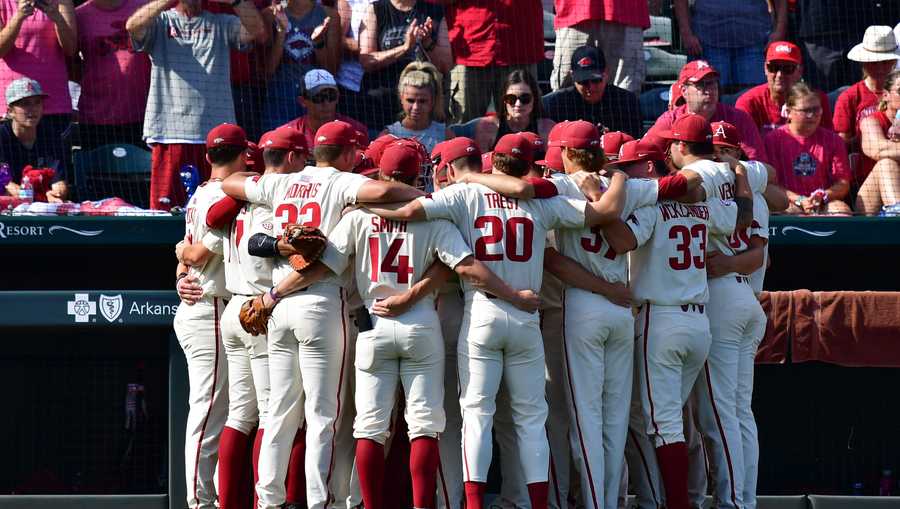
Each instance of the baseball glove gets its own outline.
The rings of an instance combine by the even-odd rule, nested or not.
[[[293,269],[301,273],[320,258],[325,249],[326,241],[326,236],[318,229],[293,223],[289,223],[285,228],[282,239],[293,247],[295,254],[289,255],[288,260]]]
[[[247,333],[254,335],[261,335],[267,333],[267,323],[272,311],[264,306],[263,301],[263,297],[260,295],[244,302],[239,313],[239,320],[242,327]]]

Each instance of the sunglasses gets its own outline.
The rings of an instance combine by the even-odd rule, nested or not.
[[[698,90],[705,91],[713,91],[718,89],[718,80],[702,80],[704,81],[692,82],[688,82],[688,84]]]
[[[605,78],[591,78],[593,79],[589,79],[576,82],[581,86],[595,85],[600,84],[603,80]]]
[[[766,68],[770,74],[777,74],[779,71],[783,74],[793,74],[798,68],[798,64],[786,63],[779,64],[777,63],[771,62],[766,64]]]
[[[338,92],[334,89],[326,89],[313,96],[309,97],[309,100],[315,104],[321,104],[327,102],[332,102],[337,101],[338,97]]]
[[[527,105],[531,103],[533,98],[533,95],[529,93],[525,93],[520,95],[510,94],[505,95],[503,99],[506,104],[510,106],[515,105],[517,101],[523,105]]]
[[[791,111],[797,112],[803,115],[808,118],[811,118],[823,112],[822,106],[817,106],[815,107],[802,109],[798,108],[791,108]]]

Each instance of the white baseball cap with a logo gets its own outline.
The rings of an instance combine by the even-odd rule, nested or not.
[[[310,96],[315,94],[321,90],[327,88],[337,89],[337,84],[335,78],[329,71],[322,69],[312,69],[305,74],[303,88],[304,93]]]
[[[49,97],[43,92],[39,83],[35,80],[26,77],[22,77],[11,82],[7,87],[5,92],[7,104],[9,105],[26,98],[38,96],[43,97]]]

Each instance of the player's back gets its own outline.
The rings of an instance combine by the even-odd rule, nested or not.
[[[273,236],[272,209],[265,205],[250,203],[245,203],[231,224],[227,245],[224,250],[224,261],[226,277],[226,284],[228,291],[235,295],[256,295],[267,291],[272,285],[272,273],[274,266],[274,258],[251,256],[249,252],[249,243],[252,236],[257,233],[262,233],[269,236]]]
[[[229,295],[226,288],[225,273],[222,253],[222,245],[223,239],[220,233],[209,228],[206,223],[206,216],[210,207],[225,196],[221,181],[210,180],[198,187],[186,206],[185,219],[185,230],[188,241],[195,244],[203,242],[213,253],[202,266],[190,267],[189,274],[197,278],[197,282],[203,289],[203,296],[227,297]]]

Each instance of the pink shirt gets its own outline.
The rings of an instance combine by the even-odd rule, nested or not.
[[[756,125],[747,113],[725,104],[719,103],[715,112],[709,122],[725,121],[732,124],[738,129],[741,141],[740,145],[750,160],[756,160],[767,162],[766,151],[758,129]],[[650,137],[650,141],[660,146],[662,145],[658,140],[662,134],[669,131],[675,119],[680,117],[688,112],[687,105],[683,105],[662,114],[644,137]]]
[[[647,0],[555,0],[555,8],[556,16],[554,20],[554,28],[570,27],[587,20],[597,20],[618,23],[623,25],[637,27],[645,29],[650,27],[649,9]]]
[[[849,181],[852,175],[844,142],[837,134],[829,129],[820,127],[810,136],[805,138],[793,135],[786,124],[766,135],[765,144],[771,162],[777,171],[780,184],[790,191],[806,196],[818,189],[826,189],[839,180]]]
[[[79,101],[79,121],[86,124],[111,125],[138,123],[143,120],[148,94],[150,78],[150,62],[146,53],[135,53],[131,47],[130,38],[125,28],[125,23],[129,16],[146,2],[142,0],[125,0],[120,7],[112,11],[99,8],[90,0],[76,9],[79,48],[84,58],[84,65],[81,95]]]
[[[9,83],[21,77],[26,76],[37,81],[48,96],[44,104],[44,114],[68,114],[72,111],[68,85],[67,71],[64,54],[58,41],[54,24],[43,11],[35,8],[33,15],[25,19],[13,47],[0,61],[0,111],[7,111],[5,91]],[[8,24],[17,10],[17,2],[13,0],[0,0],[0,21],[4,26]]]
[[[776,103],[772,98],[769,92],[768,84],[764,83],[748,90],[738,98],[735,107],[749,114],[759,128],[762,136],[785,124],[787,119],[783,115],[784,103]],[[823,109],[821,125],[830,129],[832,128],[832,116],[828,98],[822,91],[816,91]]]

